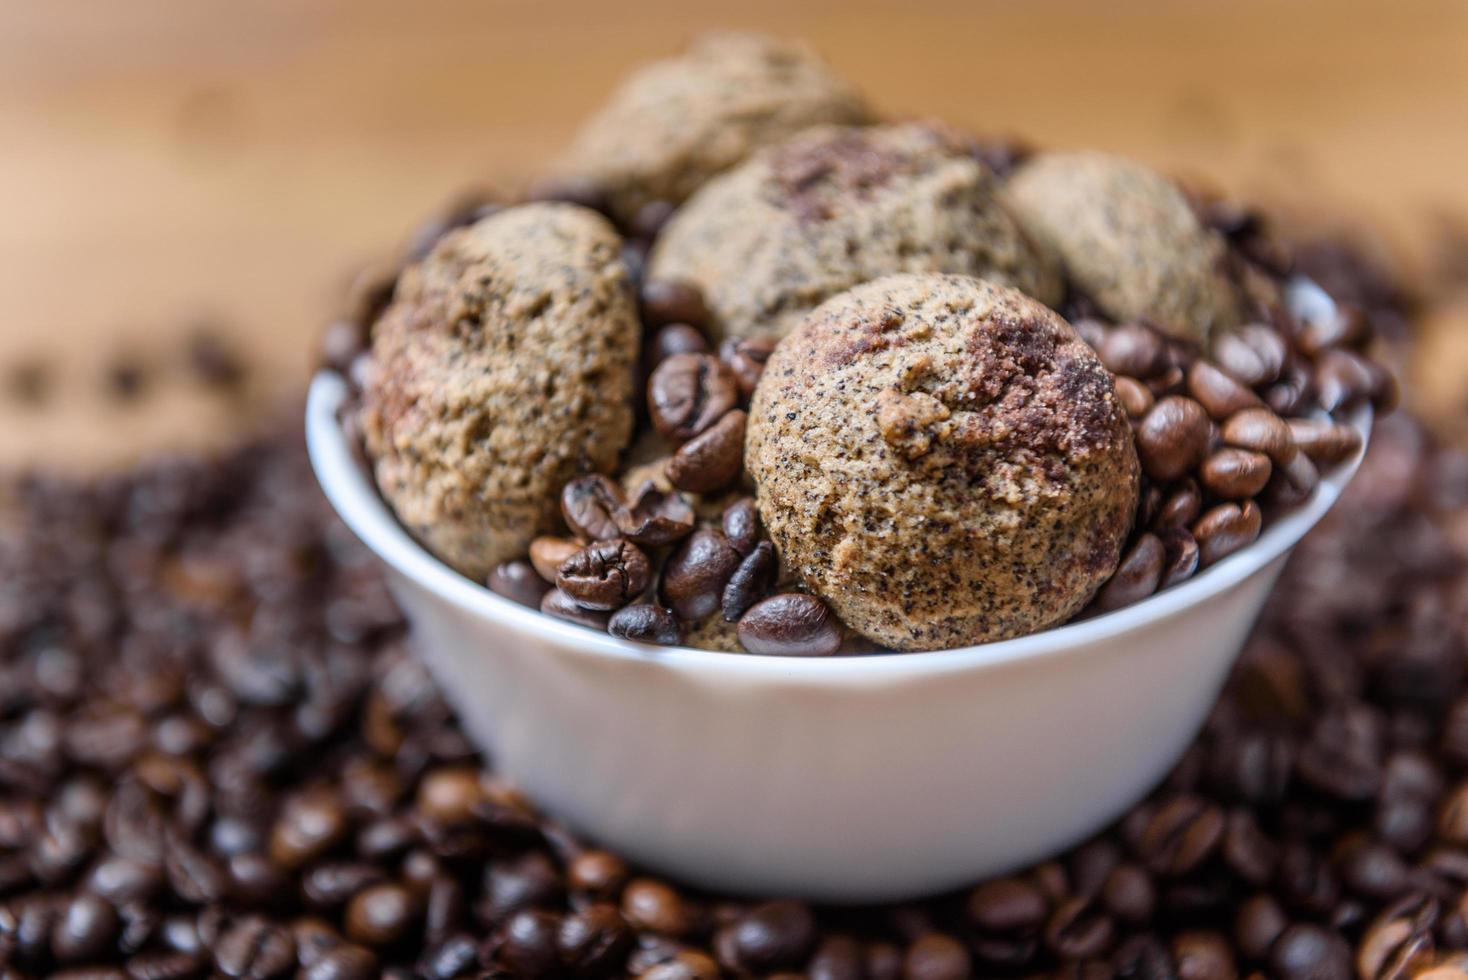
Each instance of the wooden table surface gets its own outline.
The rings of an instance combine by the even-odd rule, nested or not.
[[[125,3],[0,0],[0,405],[0,466],[36,461],[90,468],[223,438],[301,388],[313,335],[349,275],[459,188],[529,173],[631,64],[668,52],[701,27],[750,27],[807,37],[887,111],[941,115],[980,131],[1022,134],[1048,145],[1090,145],[1125,152],[1176,171],[1210,175],[1232,191],[1369,232],[1417,282],[1438,290],[1432,259],[1446,228],[1468,229],[1468,5],[1458,0],[1275,0],[906,2],[749,0],[738,5],[440,0],[399,4],[380,0],[129,0]],[[177,367],[186,338],[204,324],[227,335],[252,365],[252,387],[243,397],[211,395]],[[1468,361],[1468,327],[1460,304],[1443,303],[1432,368],[1451,390]],[[120,362],[140,371],[141,393],[123,401],[103,381]],[[39,405],[19,396],[19,388],[40,389]]]

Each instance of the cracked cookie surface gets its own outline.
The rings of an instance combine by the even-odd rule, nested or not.
[[[745,461],[757,487],[760,514],[785,564],[810,590],[825,598],[849,626],[878,643],[902,650],[938,649],[1019,636],[1059,624],[1083,607],[1116,566],[1137,506],[1139,467],[1128,422],[1105,368],[1064,319],[1016,290],[961,276],[903,275],[880,279],[834,297],[817,309],[777,347],[754,394]]]

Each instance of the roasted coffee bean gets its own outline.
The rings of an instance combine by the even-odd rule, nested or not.
[[[255,980],[283,976],[296,965],[296,947],[294,939],[288,931],[272,924],[262,917],[249,916],[236,923],[223,933],[214,949],[215,967],[223,976]]]
[[[808,906],[797,901],[778,901],[763,904],[752,909],[734,925],[733,942],[738,965],[760,974],[784,968],[795,968],[802,965],[813,949],[817,938],[816,922]]]
[[[614,610],[626,605],[646,590],[652,579],[652,567],[645,554],[630,541],[614,539],[594,542],[566,560],[558,571],[555,585],[583,607],[594,610]]]
[[[1254,392],[1206,360],[1196,360],[1189,369],[1186,378],[1188,394],[1201,405],[1213,420],[1220,423],[1240,412],[1256,408],[1262,408],[1263,404]]]
[[[693,354],[704,353],[709,350],[708,341],[700,331],[688,324],[674,322],[661,327],[654,336],[648,351],[651,366],[655,366],[668,358],[677,354]]]
[[[731,576],[722,593],[721,604],[723,618],[727,622],[737,622],[749,608],[772,588],[778,576],[778,565],[772,544],[764,540],[745,556]]]
[[[627,866],[619,857],[606,851],[598,850],[586,850],[579,854],[570,862],[567,871],[569,885],[573,890],[585,893],[596,899],[609,900],[617,898],[629,877]]]
[[[516,976],[539,977],[551,975],[559,965],[557,942],[559,923],[556,916],[548,912],[528,910],[514,913],[499,930],[496,959]]]
[[[605,630],[609,621],[610,614],[604,611],[590,610],[581,605],[572,597],[558,588],[548,590],[541,603],[540,611],[548,615],[599,630]]]
[[[1242,500],[1251,498],[1261,492],[1267,484],[1272,472],[1270,458],[1262,453],[1229,447],[1225,447],[1216,451],[1205,460],[1199,470],[1199,477],[1203,485],[1215,496],[1228,500]]]
[[[1213,341],[1213,359],[1223,371],[1242,384],[1253,387],[1276,380],[1283,371],[1288,352],[1284,340],[1273,330],[1261,324],[1249,324],[1235,330],[1218,334]]]
[[[639,642],[672,646],[682,642],[682,624],[672,610],[652,603],[639,603],[624,607],[612,615],[608,623],[608,632],[615,636]]]
[[[753,498],[749,497],[742,497],[725,508],[721,518],[722,530],[729,542],[741,556],[748,556],[759,543],[761,527],[758,511]]]
[[[1200,559],[1200,548],[1190,532],[1183,528],[1175,527],[1159,531],[1158,536],[1164,547],[1164,563],[1157,587],[1159,591],[1170,587],[1191,577],[1197,570]]]
[[[368,887],[355,895],[347,907],[344,920],[346,935],[354,941],[369,946],[387,946],[405,938],[416,924],[420,911],[418,900],[409,890],[395,883],[384,883]]]
[[[988,933],[1012,933],[1025,934],[1039,930],[1050,913],[1045,895],[1033,884],[1021,878],[1000,878],[979,886],[969,894],[966,905],[968,921],[976,928]]]
[[[382,869],[369,864],[357,863],[329,863],[312,868],[302,879],[302,891],[307,901],[315,907],[328,909],[343,905],[366,887],[385,881],[386,875]]]
[[[695,950],[686,949],[678,952],[671,958],[654,966],[639,975],[642,980],[718,980],[722,975],[717,962],[712,958]]]
[[[225,870],[228,880],[228,890],[235,900],[244,905],[265,905],[278,899],[281,894],[290,890],[292,883],[284,870],[262,855],[253,853],[233,855],[225,864]]]
[[[285,868],[295,868],[319,858],[338,844],[344,837],[347,830],[346,815],[339,798],[326,792],[316,792],[296,797],[287,802],[272,829],[269,842],[269,852],[272,859]]]
[[[1160,505],[1153,523],[1155,527],[1162,529],[1188,526],[1196,520],[1202,509],[1202,493],[1197,483],[1189,477],[1179,483],[1173,491],[1166,496]]]
[[[1312,494],[1319,481],[1318,470],[1306,452],[1300,450],[1288,464],[1282,467],[1275,467],[1266,491],[1270,500],[1283,506],[1292,506],[1305,500]]]
[[[838,934],[825,938],[806,964],[806,975],[809,980],[862,980],[866,976],[861,946],[852,937]]]
[[[617,525],[623,537],[642,547],[653,548],[670,544],[683,538],[693,530],[695,519],[693,509],[680,493],[660,491],[649,481],[638,489],[628,507],[618,511],[616,517]]]
[[[1180,796],[1158,810],[1147,824],[1139,842],[1139,852],[1145,863],[1156,873],[1174,876],[1183,875],[1197,867],[1213,853],[1222,839],[1225,823],[1223,815],[1217,807],[1198,797]]]
[[[1334,412],[1339,409],[1352,407],[1371,397],[1374,391],[1383,383],[1380,377],[1360,355],[1347,350],[1333,349],[1322,354],[1316,362],[1313,381],[1319,406],[1327,412]]]
[[[970,958],[962,943],[953,937],[942,933],[932,932],[919,938],[909,947],[903,960],[902,973],[904,980],[965,980],[972,975]]]
[[[1141,867],[1133,864],[1122,864],[1112,870],[1106,879],[1099,894],[1100,904],[1111,916],[1124,923],[1142,924],[1152,919],[1157,903],[1156,890],[1151,878]]]
[[[445,825],[464,824],[475,820],[487,796],[478,770],[472,766],[446,766],[426,772],[419,786],[416,797],[416,807],[423,816],[435,823]]]
[[[50,944],[53,955],[64,964],[93,960],[102,956],[117,936],[119,925],[116,911],[110,903],[96,896],[83,892],[67,903],[52,928]]]
[[[639,878],[631,881],[624,887],[621,904],[621,914],[633,927],[667,937],[678,938],[690,932],[694,926],[694,915],[677,891],[665,883],[650,878]]]
[[[494,592],[521,605],[537,609],[549,585],[538,573],[532,563],[522,560],[515,560],[499,564],[489,575],[487,585]]]
[[[1129,417],[1134,420],[1142,418],[1149,412],[1155,403],[1155,397],[1147,387],[1133,378],[1119,374],[1114,380],[1117,397]]]
[[[1114,924],[1090,899],[1074,898],[1061,903],[1053,912],[1045,925],[1044,938],[1047,947],[1066,960],[1083,960],[1102,954],[1111,944],[1114,937]]]
[[[1234,940],[1241,954],[1245,959],[1259,961],[1264,959],[1276,940],[1289,925],[1289,919],[1276,900],[1266,894],[1257,894],[1243,903],[1235,917],[1234,928]]]
[[[1360,450],[1362,440],[1359,431],[1352,426],[1321,419],[1302,419],[1289,419],[1288,427],[1295,442],[1304,453],[1317,463],[1331,465],[1347,460]]]
[[[1179,934],[1172,940],[1171,951],[1177,974],[1178,980],[1233,980],[1238,976],[1234,953],[1224,935],[1208,930],[1189,930]]]
[[[1333,932],[1314,924],[1296,924],[1285,929],[1272,946],[1268,956],[1268,964],[1272,975],[1285,980],[1349,980],[1353,976],[1350,949],[1346,942]]]
[[[1252,501],[1247,501],[1242,504],[1227,503],[1218,505],[1204,514],[1191,526],[1191,533],[1199,545],[1201,565],[1205,567],[1212,564],[1250,544],[1259,537],[1262,526],[1262,515],[1257,505]]]
[[[633,944],[633,934],[615,906],[604,904],[594,904],[562,920],[557,936],[557,945],[560,961],[576,975],[606,975],[622,965]]]
[[[1124,324],[1107,331],[1097,350],[1098,355],[1106,368],[1115,374],[1137,379],[1149,379],[1166,367],[1166,348],[1161,336],[1145,326],[1134,324]]]
[[[617,513],[626,503],[621,487],[609,478],[599,474],[590,474],[572,479],[563,489],[561,499],[562,515],[568,527],[585,542],[617,538],[620,532],[616,520]],[[532,543],[531,561],[535,561],[534,543]]]
[[[648,409],[653,425],[664,437],[684,442],[705,431],[736,405],[738,394],[737,380],[732,370],[711,354],[679,354],[666,359],[653,372],[648,382]]]
[[[694,493],[707,493],[723,488],[738,478],[743,468],[744,441],[747,415],[743,410],[736,409],[725,413],[718,421],[705,431],[682,445],[667,463],[666,474],[669,481],[677,488]]]
[[[480,916],[491,922],[499,922],[515,912],[525,908],[550,906],[559,903],[564,891],[563,882],[553,862],[542,852],[532,851],[514,858],[499,860],[490,865],[485,878],[484,898],[476,910]]]
[[[1166,553],[1160,539],[1155,534],[1143,533],[1132,545],[1123,557],[1115,572],[1097,594],[1094,604],[1098,610],[1109,611],[1134,603],[1152,594],[1156,590],[1164,565]]]
[[[1297,446],[1292,434],[1291,426],[1267,408],[1259,407],[1245,409],[1232,415],[1223,422],[1220,433],[1225,443],[1231,446],[1265,454],[1275,464],[1283,466],[1291,462],[1297,453]]]
[[[800,593],[784,593],[762,600],[750,608],[738,622],[737,632],[740,643],[750,653],[779,656],[825,656],[835,653],[842,643],[841,629],[825,603],[816,597]]]
[[[663,279],[651,279],[643,283],[641,291],[641,309],[643,321],[648,327],[655,328],[672,323],[680,323],[698,327],[704,326],[709,321],[709,314],[701,292],[697,286],[680,281]]]
[[[296,975],[299,980],[370,980],[381,975],[377,958],[369,949],[353,944],[342,944],[327,951],[309,965],[303,965]]]
[[[114,905],[119,905],[131,902],[145,902],[157,894],[164,882],[164,874],[161,866],[114,855],[103,860],[92,869],[88,877],[88,888],[98,896]]]
[[[534,539],[530,544],[529,556],[532,567],[547,589],[554,583],[560,567],[566,561],[581,550],[584,545],[577,539],[543,536]],[[544,590],[535,605],[544,597]]]
[[[762,376],[765,366],[777,343],[776,338],[765,336],[747,338],[727,338],[720,345],[719,356],[729,366],[735,377],[741,394],[746,398],[750,397]]]
[[[1139,423],[1136,432],[1137,450],[1145,471],[1152,479],[1164,482],[1180,479],[1201,462],[1209,448],[1209,419],[1201,406],[1191,399],[1179,396],[1169,396],[1158,401]]]
[[[725,586],[741,562],[740,557],[721,532],[707,529],[700,529],[687,538],[671,555],[664,566],[661,590],[663,601],[685,622],[695,622],[718,610]]]

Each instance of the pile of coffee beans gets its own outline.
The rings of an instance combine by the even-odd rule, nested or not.
[[[573,838],[482,765],[404,641],[404,629],[370,557],[326,511],[293,434],[213,461],[176,459],[86,485],[33,476],[4,484],[0,510],[0,976],[11,978],[361,977],[440,978],[636,976],[664,980],[743,976],[936,980],[977,976],[1204,978],[1468,977],[1468,456],[1439,450],[1407,416],[1379,425],[1366,466],[1327,525],[1304,543],[1201,736],[1165,783],[1113,827],[1057,859],[934,901],[864,909],[824,909],[789,900],[738,902],[682,889]],[[608,549],[607,565],[634,579],[637,564]],[[747,513],[723,534],[749,547]]]
[[[1358,431],[1336,417],[1367,402],[1389,410],[1397,397],[1391,374],[1370,357],[1376,319],[1396,317],[1398,305],[1342,301],[1336,318],[1302,318],[1287,300],[1294,262],[1257,214],[1195,192],[1199,215],[1228,240],[1230,268],[1249,304],[1252,322],[1216,337],[1206,352],[1139,323],[1113,324],[1102,319],[1084,296],[1072,295],[1061,310],[1115,376],[1118,395],[1132,423],[1144,477],[1136,519],[1118,569],[1082,615],[1107,612],[1141,600],[1252,544],[1272,516],[1309,498],[1325,469],[1352,458],[1361,447]],[[775,343],[765,338],[724,340],[715,351],[708,338],[709,314],[699,290],[683,282],[643,280],[640,269],[672,207],[654,202],[623,227],[624,257],[638,284],[644,334],[638,443],[660,440],[665,451],[654,478],[631,488],[594,474],[567,485],[561,504],[569,536],[537,540],[528,559],[501,565],[486,583],[497,592],[559,618],[642,642],[680,645],[698,628],[698,645],[785,655],[825,655],[843,650],[844,629],[821,600],[792,588],[770,595],[783,583],[773,550],[732,541],[715,511],[744,489],[743,448],[748,402]],[[467,197],[419,230],[400,263],[359,283],[348,311],[326,334],[322,359],[351,379],[367,348],[371,325],[390,299],[397,267],[422,257],[443,234],[493,213],[501,206],[481,195]],[[568,201],[607,211],[595,188],[563,185],[537,188],[531,197]],[[1026,151],[998,142],[975,151],[1005,173]],[[721,644],[699,625],[716,614],[737,628]],[[846,642],[847,652],[876,649]]]

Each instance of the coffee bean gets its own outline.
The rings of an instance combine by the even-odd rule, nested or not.
[[[341,841],[347,830],[346,816],[338,798],[327,793],[319,792],[297,797],[288,802],[272,829],[269,842],[269,852],[272,859],[283,867],[294,868],[319,858]]]
[[[1206,360],[1197,360],[1189,368],[1186,380],[1189,395],[1202,405],[1211,418],[1221,423],[1235,414],[1252,409],[1262,408],[1263,404],[1254,392]]]
[[[682,642],[683,626],[672,610],[652,603],[639,603],[624,607],[612,615],[608,624],[608,632],[615,636],[639,642],[672,646]]]
[[[620,532],[615,518],[618,511],[626,505],[621,487],[602,474],[589,474],[570,480],[562,490],[561,507],[564,520],[573,533],[586,541],[604,540],[618,537]],[[534,542],[530,556],[535,561]]]
[[[516,976],[539,977],[551,975],[559,965],[557,942],[559,924],[557,916],[547,912],[528,910],[514,913],[501,928],[498,938],[499,944],[497,959]]]
[[[694,950],[682,950],[675,954],[672,959],[658,964],[640,974],[641,980],[718,980],[722,975],[717,962],[709,956]]]
[[[726,413],[714,425],[681,446],[668,461],[666,472],[670,482],[680,489],[696,493],[708,493],[719,489],[734,481],[743,470],[744,439],[747,416],[743,410],[735,409]]]
[[[326,952],[309,965],[304,965],[297,974],[298,980],[369,980],[380,975],[378,959],[369,949],[353,944],[342,944]]]
[[[1313,381],[1319,406],[1327,412],[1334,412],[1339,409],[1352,407],[1368,399],[1385,382],[1360,355],[1347,350],[1333,349],[1323,353],[1316,362]]]
[[[613,610],[627,604],[641,594],[651,582],[652,568],[645,554],[630,541],[615,539],[595,542],[567,559],[558,571],[555,585],[583,607],[594,610]]]
[[[1208,450],[1209,436],[1209,419],[1199,403],[1185,397],[1169,396],[1158,401],[1141,421],[1136,430],[1137,450],[1145,471],[1152,479],[1165,482],[1181,478],[1201,462]]]
[[[1213,853],[1221,841],[1224,829],[1224,817],[1217,807],[1198,797],[1181,796],[1159,809],[1147,824],[1139,843],[1139,851],[1145,863],[1156,873],[1174,876],[1183,875],[1197,867]]]
[[[902,975],[905,980],[965,980],[972,975],[969,955],[960,942],[949,935],[935,932],[921,937],[910,946],[903,960]]]
[[[723,532],[730,543],[741,556],[748,556],[759,543],[761,527],[758,511],[753,498],[749,497],[742,497],[726,507],[721,518],[721,525]]]
[[[50,945],[54,956],[60,961],[72,963],[100,958],[116,938],[119,925],[116,911],[110,903],[97,896],[82,892],[67,903],[52,929]]]
[[[1044,937],[1047,947],[1058,955],[1071,960],[1083,960],[1101,954],[1111,945],[1114,935],[1114,926],[1108,917],[1091,900],[1075,898],[1061,903],[1054,911],[1045,926]]]
[[[1268,962],[1272,975],[1285,980],[1350,980],[1353,974],[1349,946],[1337,935],[1319,926],[1311,924],[1297,924],[1286,928],[1273,945],[1268,956]]]
[[[1179,934],[1172,940],[1171,951],[1176,967],[1178,980],[1234,980],[1237,976],[1235,958],[1226,938],[1217,932],[1206,930],[1189,930]]]
[[[739,964],[748,970],[764,973],[783,968],[796,968],[803,963],[814,947],[817,937],[816,922],[809,908],[803,903],[792,901],[778,901],[755,906],[734,925],[733,942]]]
[[[1158,537],[1164,548],[1164,562],[1157,588],[1161,591],[1189,578],[1197,571],[1200,558],[1200,548],[1190,532],[1183,528],[1175,527],[1158,531]]]
[[[1242,505],[1233,503],[1221,504],[1211,509],[1200,517],[1190,529],[1199,546],[1201,564],[1205,567],[1212,564],[1252,543],[1258,538],[1262,525],[1262,516],[1257,505],[1252,501],[1246,501]]]
[[[1043,893],[1031,883],[1019,878],[999,878],[979,886],[969,894],[966,905],[968,921],[976,928],[989,933],[1028,933],[1041,928],[1049,913],[1048,904]]]
[[[591,610],[582,606],[572,597],[558,588],[548,590],[541,603],[540,611],[551,616],[601,631],[606,629],[610,616],[608,612]]]
[[[806,975],[809,980],[864,980],[865,971],[861,947],[852,937],[838,934],[825,938],[806,964]]]
[[[554,583],[560,567],[567,560],[581,550],[584,545],[576,539],[545,536],[533,539],[529,548],[529,558],[534,571],[547,587]],[[543,591],[537,605],[544,596]]]
[[[1221,435],[1224,441],[1231,446],[1265,454],[1276,464],[1282,466],[1289,464],[1298,452],[1289,424],[1266,408],[1260,407],[1245,409],[1232,415],[1222,424]]]
[[[214,950],[215,967],[223,976],[255,980],[281,976],[296,965],[296,948],[294,939],[289,932],[258,916],[250,916],[241,920],[224,932]]]
[[[562,879],[553,862],[544,853],[532,851],[515,858],[499,860],[490,865],[485,878],[485,896],[476,910],[481,917],[493,922],[501,921],[513,913],[526,908],[551,906],[559,902],[564,891]]]
[[[1213,341],[1213,355],[1215,362],[1223,371],[1242,384],[1253,387],[1273,381],[1278,378],[1283,370],[1288,351],[1282,338],[1273,330],[1261,324],[1249,324],[1234,330],[1217,335]]]
[[[1262,453],[1228,447],[1216,451],[1203,462],[1199,474],[1202,483],[1215,496],[1230,500],[1242,500],[1253,497],[1264,489],[1272,473],[1270,458]]]
[[[654,336],[648,351],[649,362],[651,366],[655,366],[668,358],[677,354],[694,354],[705,353],[709,351],[708,341],[700,331],[686,323],[673,322],[661,327]]]
[[[1109,611],[1134,603],[1150,595],[1156,590],[1164,565],[1166,553],[1160,539],[1155,534],[1143,533],[1133,544],[1123,557],[1115,572],[1097,594],[1094,604],[1098,610]]]
[[[1306,451],[1297,452],[1290,463],[1282,467],[1275,467],[1270,483],[1266,490],[1269,499],[1282,506],[1292,506],[1305,500],[1312,494],[1319,481],[1318,470]]]
[[[611,853],[599,850],[587,850],[578,855],[570,862],[567,873],[569,885],[573,890],[586,893],[596,899],[609,900],[617,898],[628,879],[628,870],[622,859]]]
[[[1136,379],[1149,379],[1165,368],[1165,346],[1160,335],[1144,326],[1133,324],[1124,324],[1107,331],[1097,350],[1098,356],[1109,371]]]
[[[94,867],[88,877],[88,887],[98,896],[114,905],[136,902],[145,902],[154,896],[162,887],[164,879],[162,868],[158,865],[113,855],[106,858]]]
[[[664,602],[685,622],[696,622],[719,608],[724,587],[741,562],[740,557],[720,531],[701,529],[695,532],[673,552],[664,567],[661,591]]]
[[[1243,957],[1248,960],[1259,961],[1264,959],[1277,939],[1289,925],[1289,919],[1276,900],[1266,894],[1259,894],[1247,900],[1241,905],[1235,918],[1234,939]]]
[[[727,338],[720,344],[719,357],[728,365],[735,377],[741,394],[746,398],[751,397],[763,373],[766,364],[777,344],[777,338],[765,336],[746,338]]]
[[[816,597],[800,593],[784,593],[762,600],[750,608],[739,621],[737,632],[740,643],[749,653],[779,656],[825,656],[835,653],[842,643],[841,630],[825,603]]]
[[[772,588],[778,576],[778,566],[772,543],[763,541],[747,554],[731,576],[723,591],[721,603],[723,617],[726,622],[737,622],[749,608]]]
[[[1146,386],[1130,377],[1119,375],[1114,378],[1115,390],[1119,401],[1130,418],[1135,420],[1144,417],[1155,403],[1155,397]]]
[[[125,972],[128,980],[193,980],[206,974],[208,963],[202,955],[191,953],[169,952],[154,952],[133,956],[126,961]]]
[[[390,945],[404,939],[416,924],[420,911],[417,899],[406,888],[394,883],[383,883],[368,887],[355,895],[347,906],[344,921],[346,935],[355,942],[378,947]]]
[[[1112,870],[1104,882],[1099,895],[1100,904],[1111,916],[1125,923],[1141,924],[1150,920],[1155,912],[1157,899],[1156,891],[1151,878],[1141,867],[1133,864],[1122,864]]]
[[[488,587],[496,593],[521,605],[538,609],[540,602],[549,586],[531,563],[523,560],[515,560],[501,563],[492,570],[487,581]]]
[[[687,934],[694,926],[693,914],[677,891],[665,883],[650,878],[638,878],[629,882],[622,892],[621,913],[625,920],[635,928],[674,938]]]
[[[1182,481],[1162,502],[1152,523],[1156,528],[1163,529],[1185,527],[1195,521],[1201,512],[1203,498],[1200,487],[1193,479],[1187,478]]]
[[[1355,455],[1360,449],[1362,441],[1360,433],[1352,426],[1320,419],[1289,419],[1288,427],[1294,440],[1301,450],[1317,463],[1331,465],[1345,461]]]
[[[729,367],[711,354],[677,354],[663,361],[653,372],[648,382],[648,404],[650,417],[658,433],[682,443],[705,431],[736,405],[738,393],[737,379]]]
[[[693,530],[695,519],[693,509],[680,493],[660,491],[649,481],[638,489],[628,507],[618,511],[616,517],[617,525],[623,537],[642,547],[653,548],[670,544],[683,538]]]
[[[644,323],[653,328],[672,323],[682,323],[701,328],[709,322],[709,315],[703,299],[702,293],[696,285],[680,281],[663,279],[652,279],[643,283],[641,293],[641,310]]]
[[[621,966],[633,944],[633,934],[615,906],[604,904],[594,904],[562,920],[557,936],[557,945],[560,961],[577,975],[606,975]]]

